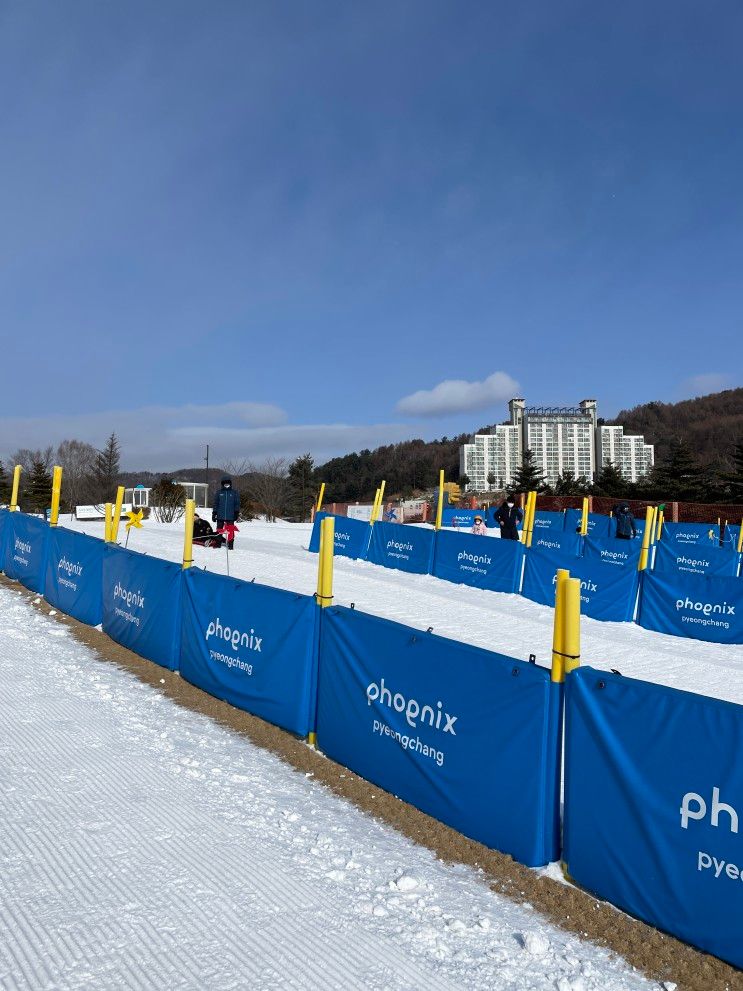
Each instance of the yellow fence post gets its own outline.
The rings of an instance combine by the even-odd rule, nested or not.
[[[335,519],[331,516],[322,520],[320,526],[320,538],[316,603],[322,608],[326,608],[332,605],[333,597],[334,536]],[[310,731],[308,735],[308,743],[312,746],[316,745],[316,732]]]
[[[22,465],[16,465],[14,469],[12,488],[11,499],[9,507],[10,512],[18,511],[18,502],[20,479],[22,469]]]
[[[119,486],[117,489],[117,495],[114,510],[111,534],[111,538],[112,542],[116,543],[118,539],[118,534],[124,496],[125,492],[124,486]]]
[[[445,472],[441,468],[439,476],[439,488],[437,508],[435,523],[435,530],[441,530],[443,511],[444,487],[445,481]]]
[[[580,580],[576,578],[568,578],[565,583],[564,600],[564,627],[563,652],[565,656],[565,670],[566,674],[580,666],[581,643],[580,632],[580,613],[581,591]]]
[[[664,510],[660,508],[658,515],[657,527],[656,532],[656,541],[658,541],[662,538],[664,521]]]
[[[534,490],[529,492],[527,497],[526,512],[524,523],[524,528],[525,546],[531,547],[533,536],[534,521],[536,506],[537,492]]]
[[[741,523],[740,528],[737,549],[739,553],[743,552],[743,519],[741,519]]]
[[[587,533],[588,525],[589,502],[588,497],[584,497],[582,505],[581,526],[580,533],[585,536]]]
[[[322,506],[323,502],[326,484],[325,482],[321,482],[320,488],[318,497],[316,505],[316,510],[317,512],[321,511]]]
[[[105,520],[104,539],[107,543],[111,541],[112,527],[112,504],[108,501],[105,505]]]
[[[382,480],[380,487],[376,491],[375,497],[372,509],[371,519],[370,521],[372,525],[378,520],[385,489],[386,481]]]
[[[553,638],[551,676],[552,682],[561,683],[565,681],[565,652],[564,639],[565,591],[566,583],[569,578],[569,571],[564,569],[558,569],[556,573],[556,582],[555,605],[553,624]]]
[[[193,530],[195,510],[195,500],[190,499],[186,499],[185,505],[184,528],[184,545],[182,566],[183,570],[190,568],[193,563]]]
[[[643,532],[641,552],[637,570],[642,571],[647,568],[648,560],[648,552],[650,544],[650,538],[654,515],[654,510],[652,506],[648,506],[646,509],[645,527]]]
[[[58,522],[63,470],[61,466],[54,466],[52,484],[52,494],[50,520],[50,526],[57,526]]]

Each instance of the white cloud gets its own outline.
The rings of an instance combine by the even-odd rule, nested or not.
[[[517,396],[520,388],[518,383],[503,371],[496,371],[483,381],[469,382],[465,380],[445,380],[430,390],[420,390],[401,399],[396,406],[397,411],[403,414],[424,417],[471,411],[483,409]]]
[[[415,436],[411,427],[400,423],[359,425],[339,424],[290,424],[285,410],[269,404],[229,402],[218,405],[167,407],[149,407],[81,414],[26,418],[5,418],[0,421],[0,451],[7,457],[19,447],[37,448],[55,445],[67,438],[77,438],[101,448],[112,431],[117,433],[122,451],[122,469],[127,470],[147,469],[164,471],[201,466],[206,444],[210,445],[210,464],[216,465],[233,458],[261,460],[268,455],[292,457],[310,450],[317,462],[357,449],[393,442]]]
[[[685,398],[694,398],[714,393],[730,387],[732,380],[730,374],[709,372],[700,374],[686,379],[681,385],[681,395]]]

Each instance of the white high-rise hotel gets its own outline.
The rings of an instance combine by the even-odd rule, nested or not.
[[[554,485],[559,475],[568,470],[593,482],[598,467],[611,462],[618,467],[626,479],[633,482],[648,473],[654,462],[654,446],[645,443],[644,437],[637,435],[624,435],[623,426],[597,426],[597,401],[589,399],[581,401],[577,407],[527,407],[523,399],[515,398],[509,402],[510,423],[496,425],[490,433],[474,435],[473,442],[460,447],[460,475],[467,475],[470,481],[465,488],[476,491],[509,487],[520,464],[525,448],[533,451],[538,466],[548,484]],[[495,480],[491,485],[487,476],[493,476]]]

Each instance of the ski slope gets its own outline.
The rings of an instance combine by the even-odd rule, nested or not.
[[[492,893],[471,868],[449,866],[237,734],[171,701],[126,671],[100,661],[64,627],[33,609],[23,593],[0,587],[0,781],[4,809],[0,821],[0,987],[18,989],[319,989],[488,989],[579,991],[623,991],[658,988],[617,958],[552,926],[530,909]],[[257,525],[247,548],[235,554],[235,563],[260,563],[264,579],[271,560],[286,581],[302,585],[313,573],[287,531],[274,541]],[[359,584],[372,595],[375,580],[359,566],[339,575],[346,597]],[[387,598],[375,600],[377,609],[402,598],[394,576],[388,576]],[[151,531],[149,538],[172,554],[176,535]],[[426,606],[439,600],[428,590]]]
[[[431,576],[412,575],[337,556],[335,560],[335,602],[347,606],[353,601],[360,610],[424,629],[432,626],[437,634],[524,659],[535,653],[538,663],[549,667],[551,655],[553,610],[516,595],[486,591],[449,583]],[[647,631],[631,623],[608,623],[582,617],[582,663],[601,669],[617,669],[625,675],[743,704],[743,646],[719,645]],[[317,556],[308,552],[310,525],[256,522],[241,523],[235,550],[230,554],[229,565],[232,575],[308,594],[316,589]],[[163,525],[148,519],[141,530],[131,530],[130,548],[174,561],[182,560],[183,524]],[[227,552],[194,546],[194,565],[224,574],[227,567]],[[102,537],[103,524],[61,521],[62,525]]]

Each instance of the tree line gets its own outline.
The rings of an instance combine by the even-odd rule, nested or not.
[[[0,460],[0,503],[7,503],[10,499],[12,483],[12,469],[16,464],[22,467],[19,495],[19,504],[23,510],[34,513],[42,512],[50,506],[52,486],[52,467],[59,464],[63,469],[61,503],[62,509],[70,509],[77,505],[105,503],[114,500],[120,472],[120,447],[116,434],[112,433],[103,449],[99,450],[85,442],[77,440],[65,440],[56,448],[49,446],[43,449],[20,448],[10,456],[8,471]]]

